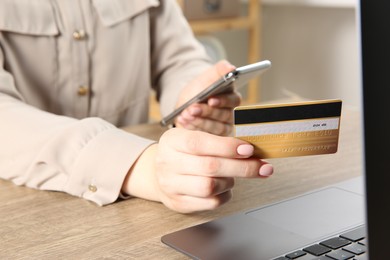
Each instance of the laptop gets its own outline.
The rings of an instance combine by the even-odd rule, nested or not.
[[[390,98],[385,94],[390,82],[390,0],[360,0],[357,11],[360,36],[362,83],[363,132],[364,158],[363,164],[365,171],[362,176],[270,205],[235,214],[171,233],[161,237],[162,242],[176,250],[194,259],[296,259],[300,260],[315,259],[327,260],[334,259],[368,259],[375,260],[390,259],[387,246],[390,241],[390,219],[387,212],[390,212],[390,114]]]

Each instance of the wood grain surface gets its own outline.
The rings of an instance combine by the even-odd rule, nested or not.
[[[186,259],[188,258],[161,243],[161,236],[167,233],[251,208],[261,206],[360,175],[362,171],[360,112],[348,109],[343,109],[339,147],[337,154],[278,159],[268,160],[275,165],[275,175],[266,180],[258,179],[237,179],[232,201],[214,211],[185,215],[176,213],[157,203],[134,198],[117,202],[108,206],[100,207],[88,201],[59,192],[40,191],[14,185],[12,182],[0,180],[0,259]],[[156,124],[128,128],[125,130],[157,139],[165,129]]]

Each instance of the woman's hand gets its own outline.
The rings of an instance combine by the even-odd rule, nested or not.
[[[199,130],[219,135],[229,135],[232,129],[233,117],[233,108],[239,105],[241,101],[241,95],[236,91],[211,97],[204,103],[197,103],[193,104],[183,111],[177,118],[175,122],[176,126],[192,130]],[[181,93],[177,106],[178,107],[209,86],[221,77],[235,69],[235,67],[225,60],[222,60],[211,67],[192,81],[190,83]]]
[[[214,209],[231,200],[235,177],[248,178],[258,178],[270,176],[273,172],[273,166],[259,159],[251,158],[253,151],[253,146],[241,140],[231,137],[222,137],[199,131],[191,131],[184,129],[174,128],[165,132],[159,143],[148,148],[141,156],[130,172],[124,183],[123,191],[131,195],[161,202],[171,209],[179,212],[188,213]]]

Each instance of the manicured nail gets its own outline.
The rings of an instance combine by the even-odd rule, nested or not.
[[[261,166],[259,170],[259,175],[266,177],[271,176],[273,173],[273,166],[270,164],[265,164]]]
[[[237,147],[237,153],[240,155],[246,156],[250,156],[253,155],[254,149],[255,148],[251,145],[247,144],[243,144]]]
[[[221,102],[220,101],[219,99],[215,98],[210,98],[208,101],[208,105],[214,107],[218,106]]]
[[[177,123],[184,125],[186,122],[184,118],[180,115],[180,117],[179,115],[176,119]]]
[[[191,108],[190,109],[190,114],[193,116],[197,116],[201,115],[202,111],[202,109],[198,107],[193,107]]]

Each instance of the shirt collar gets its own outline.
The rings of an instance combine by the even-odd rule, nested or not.
[[[98,14],[102,22],[105,26],[111,26],[124,20],[129,19],[146,10],[152,7],[160,6],[160,0],[130,0],[132,1],[126,0],[92,0],[92,2],[97,11]]]

